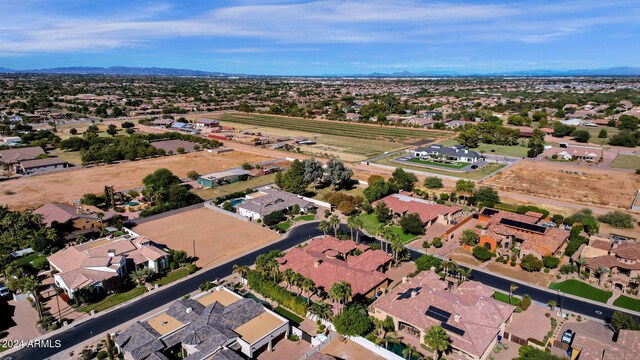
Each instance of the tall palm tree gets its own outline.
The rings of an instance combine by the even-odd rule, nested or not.
[[[101,228],[104,229],[104,224],[103,219],[105,215],[103,212],[97,212],[96,215],[101,225]]]
[[[308,278],[304,278],[304,279],[301,284],[301,289],[305,292],[307,300],[307,304],[309,307],[310,297],[315,293],[316,289],[315,283],[314,283],[312,279]]]
[[[357,226],[355,223],[356,217],[354,216],[350,216],[352,217],[349,217],[347,222],[347,226],[350,230],[351,240],[354,241],[354,231],[353,231]]]
[[[598,278],[598,284],[600,285],[602,279],[605,274],[610,272],[609,268],[602,266],[601,266],[596,270],[596,274]]]
[[[363,220],[359,217],[355,217],[353,221],[356,229],[356,241],[355,239],[356,244],[359,244],[359,230],[361,230],[362,229],[364,225]]]
[[[328,304],[321,302],[314,302],[316,303],[311,304],[308,309],[309,313],[318,317],[321,319],[326,320],[330,319],[332,313],[331,310],[331,306]]]
[[[400,254],[405,250],[405,246],[395,233],[392,234],[395,235],[395,238],[391,240],[391,249],[393,253],[394,260],[395,266],[398,266],[399,262],[399,254]]]
[[[408,360],[411,360],[412,358],[412,354],[417,352],[417,350],[414,346],[410,345],[406,345],[405,349],[402,352],[402,356]]]
[[[550,308],[552,310],[554,310],[557,305],[557,301],[555,300],[549,300],[547,304]]]
[[[338,283],[334,283],[328,292],[329,298],[338,303],[338,305],[344,305],[348,303],[351,299],[353,294],[352,293],[352,289],[350,284],[344,281]],[[342,306],[340,310],[342,312]]]
[[[424,337],[425,342],[434,352],[434,359],[439,359],[443,353],[450,347],[451,341],[449,336],[444,329],[440,326],[431,326],[427,331]]]
[[[318,229],[323,232],[324,236],[326,236],[330,226],[329,222],[325,220],[321,220],[318,225]]]
[[[130,275],[131,279],[139,286],[143,285],[149,277],[151,275],[151,271],[148,268],[144,268],[139,270],[133,271]]]
[[[330,218],[329,223],[334,232],[334,236],[337,237],[337,233],[340,227],[340,220],[338,216],[336,215],[332,215]]]
[[[293,270],[289,268],[290,269],[287,269],[282,273],[284,281],[287,283],[287,288],[289,291],[293,281],[294,275],[295,274]]]
[[[267,270],[273,278],[273,280],[276,284],[278,282],[277,279],[280,274],[279,267],[278,263],[273,259],[268,262],[266,266]]]
[[[299,297],[302,291],[302,283],[305,279],[302,275],[298,273],[294,273],[292,280],[292,284],[297,287],[297,294]]]
[[[379,224],[377,228],[376,235],[380,238],[381,248],[383,251],[384,249],[384,238],[386,238],[387,234],[389,231],[387,227],[383,224]]]
[[[40,299],[40,284],[39,279],[35,276],[31,276],[24,279],[21,284],[21,290],[26,293],[31,293],[35,302],[37,311],[38,313],[39,319],[43,319],[42,309],[42,305]]]
[[[235,273],[239,275],[240,277],[244,279],[248,273],[250,271],[249,266],[244,265],[240,265],[234,264],[233,267],[233,273]]]
[[[512,283],[510,286],[509,291],[509,301],[510,305],[512,303],[512,299],[513,293],[514,292],[519,288],[516,284]]]
[[[576,264],[578,268],[578,274],[580,274],[583,266],[585,266],[587,262],[583,257],[579,257],[576,261]]]

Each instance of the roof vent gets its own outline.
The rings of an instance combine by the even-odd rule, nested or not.
[[[187,307],[186,309],[186,313],[188,314],[191,313],[192,309],[191,307]]]
[[[455,314],[454,316],[454,320],[456,323],[460,322],[461,316],[459,314]]]
[[[111,257],[115,257],[116,254],[115,249],[109,249],[108,252],[108,256]]]

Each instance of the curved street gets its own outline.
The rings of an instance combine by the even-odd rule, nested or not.
[[[52,342],[58,340],[62,343],[62,348],[46,347],[28,347],[6,355],[1,359],[44,359],[81,343],[98,334],[104,333],[121,324],[168,304],[184,295],[196,290],[201,283],[230,275],[234,264],[245,265],[252,265],[258,255],[273,250],[286,250],[323,233],[317,229],[317,221],[303,224],[294,228],[281,240],[249,253],[231,261],[209,269],[204,270],[192,277],[167,287],[156,290],[146,296],[143,301],[136,301],[95,317],[47,338]],[[603,304],[598,305],[591,302],[560,295],[554,291],[540,288],[502,277],[477,269],[472,269],[471,279],[507,293],[511,284],[516,283],[519,287],[515,294],[519,295],[528,294],[533,301],[545,304],[550,300],[556,300],[563,310],[604,320],[612,316],[615,310]],[[413,249],[409,249],[413,260],[424,254]],[[362,233],[360,237],[364,242],[379,241]],[[343,223],[342,230],[349,232]]]

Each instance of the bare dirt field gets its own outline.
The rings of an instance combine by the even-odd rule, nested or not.
[[[227,261],[246,252],[276,240],[278,236],[272,231],[259,225],[241,220],[231,216],[203,207],[134,226],[133,231],[145,236],[159,244],[165,245],[172,249],[185,250],[189,256],[193,256],[193,242],[195,239],[195,248],[197,259],[197,265],[204,268]]]
[[[238,167],[244,162],[255,163],[272,159],[268,157],[236,151],[222,154],[214,154],[202,151],[195,153],[164,157],[89,168],[83,168],[0,182],[0,204],[8,206],[13,209],[21,209],[34,208],[48,202],[64,202],[79,199],[84,193],[101,193],[106,185],[113,185],[117,191],[141,186],[143,177],[160,168],[167,168],[179,177],[184,178],[188,171],[194,170],[202,174]],[[6,195],[8,190],[13,195]]]
[[[522,161],[483,182],[495,187],[499,190],[520,193],[554,199],[561,199],[580,203],[623,208],[628,209],[637,191],[640,187],[640,176],[621,171],[587,168],[578,169],[574,167],[568,169],[562,165],[539,161]],[[561,172],[562,169],[579,172],[579,174],[572,174]]]

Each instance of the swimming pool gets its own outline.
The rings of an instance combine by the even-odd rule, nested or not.
[[[235,207],[236,206],[240,204],[245,202],[247,200],[243,198],[237,198],[229,201],[231,204],[231,205]]]
[[[139,205],[139,202],[133,201],[131,201],[126,204],[129,206],[135,206]]]

